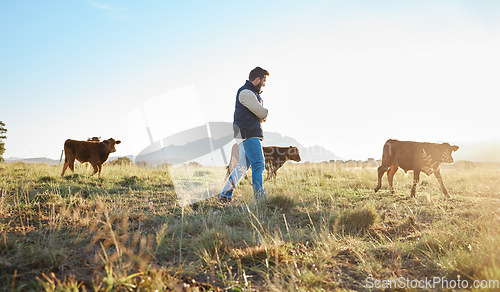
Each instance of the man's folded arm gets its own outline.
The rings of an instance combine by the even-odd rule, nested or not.
[[[246,107],[257,116],[260,120],[264,120],[267,118],[268,114],[268,110],[260,104],[255,94],[249,90],[244,90],[242,91],[241,91],[238,97],[239,101],[242,105]]]

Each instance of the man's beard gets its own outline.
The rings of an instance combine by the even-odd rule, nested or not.
[[[262,89],[263,82],[262,81],[260,82],[256,85],[255,86],[258,90],[260,94],[262,92],[261,87]]]

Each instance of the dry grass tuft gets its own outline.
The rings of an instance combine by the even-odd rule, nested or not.
[[[357,208],[353,210],[349,210],[343,213],[340,218],[340,221],[342,225],[342,231],[351,234],[365,233],[371,229],[374,225],[378,217],[378,212],[374,207],[368,206],[370,207]]]

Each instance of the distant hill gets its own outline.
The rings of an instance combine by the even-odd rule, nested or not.
[[[291,137],[281,135],[280,133],[274,132],[264,132],[264,139],[262,143],[263,146],[280,146],[284,147],[293,146],[297,146],[301,157],[301,162],[320,162],[334,160],[342,160],[342,158],[336,155],[331,151],[321,146],[316,145],[311,147],[305,147],[295,139]],[[220,151],[216,151],[210,155],[206,155],[192,160],[203,165],[225,165]],[[228,160],[230,157],[232,143],[224,147],[225,154]]]
[[[29,163],[39,163],[51,165],[55,165],[59,164],[59,160],[47,158],[46,157],[34,158],[27,158],[11,157],[5,159],[5,162],[10,163],[18,162]],[[109,157],[108,162],[115,160],[119,158],[118,156]],[[129,159],[134,160],[134,156],[132,155],[128,155],[125,157],[131,158]],[[60,163],[64,163],[64,157],[63,155],[63,159]]]
[[[188,144],[183,146],[175,145],[166,146],[160,151],[153,152],[153,153],[141,156],[140,161],[144,161],[150,164],[155,165],[162,164],[166,162],[171,163],[176,163],[176,156],[181,161],[185,161],[185,163],[193,162],[197,162],[203,165],[217,165],[222,166],[227,164],[231,151],[232,143],[225,145],[223,151],[227,161],[225,161],[221,151],[217,150],[212,153],[187,161],[184,159],[182,151],[183,147],[187,147],[185,152],[194,153],[194,152],[191,148],[197,149],[209,144],[205,141],[200,140],[195,143]],[[305,147],[293,138],[274,132],[264,132],[263,146],[298,146],[302,162],[318,162],[334,160],[341,160],[341,158],[333,153],[333,152],[321,146],[316,145],[311,147]],[[128,157],[137,163],[136,157]]]
[[[334,160],[342,160],[342,158],[336,155],[331,151],[321,146],[317,145],[310,147],[306,147],[301,144],[293,138],[287,136],[283,136],[276,132],[264,132],[263,146],[297,146],[299,150],[302,161],[317,162],[327,161]]]
[[[33,163],[42,163],[50,165],[55,165],[59,164],[59,160],[56,160],[44,157],[38,158],[24,158],[13,157],[5,159],[5,162],[14,162]]]

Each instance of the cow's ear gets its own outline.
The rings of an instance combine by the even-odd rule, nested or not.
[[[457,151],[459,148],[459,146],[453,145],[455,146],[451,146],[453,152]]]
[[[117,139],[116,144],[120,144],[121,142],[122,141],[118,140]]]

